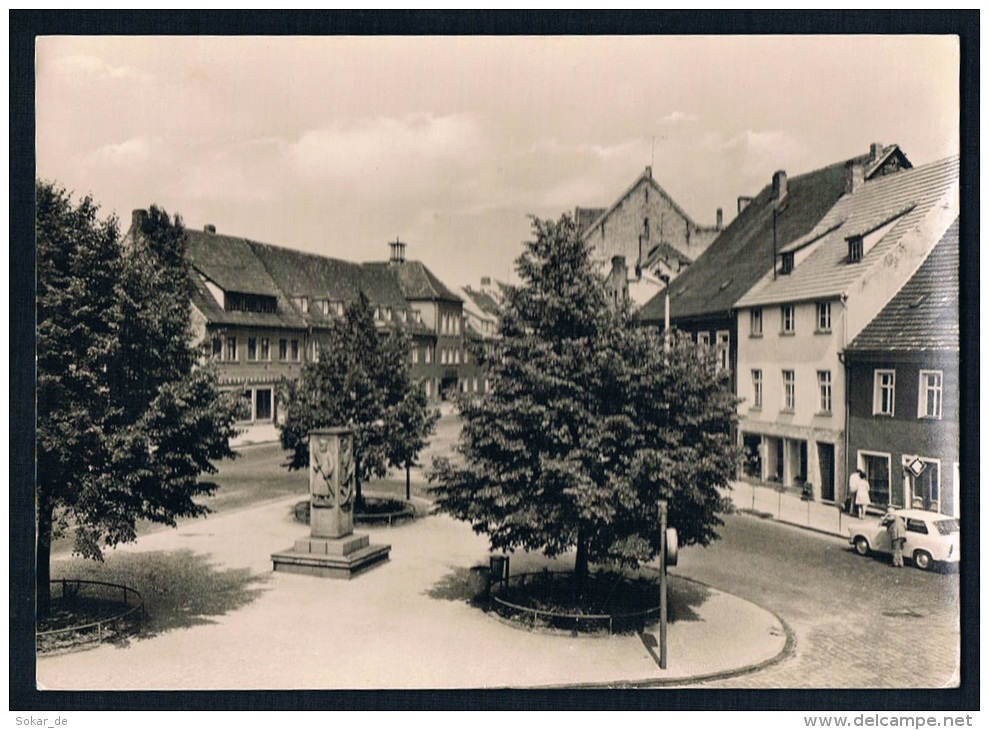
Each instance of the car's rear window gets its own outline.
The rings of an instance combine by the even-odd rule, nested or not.
[[[961,531],[960,530],[960,525],[958,519],[942,519],[944,520],[939,520],[934,523],[938,531],[942,535],[947,535]]]

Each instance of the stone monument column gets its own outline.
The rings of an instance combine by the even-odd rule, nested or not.
[[[353,533],[353,509],[355,485],[355,466],[353,454],[353,436],[351,430],[340,428],[314,430],[310,434],[310,466],[309,473],[311,512],[311,537],[334,539],[344,537]]]
[[[354,506],[356,482],[356,465],[353,452],[353,432],[346,428],[327,428],[311,430],[309,445],[310,456],[309,477],[310,517],[310,536],[296,541],[292,549],[272,554],[273,570],[325,577],[348,578],[363,570],[388,559],[391,545],[371,545],[368,535],[354,532]]]

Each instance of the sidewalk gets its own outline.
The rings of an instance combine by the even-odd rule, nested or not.
[[[668,669],[659,668],[658,625],[649,626],[643,636],[579,637],[533,632],[508,623],[467,603],[471,581],[482,577],[489,553],[486,537],[475,535],[468,525],[437,514],[396,528],[357,528],[369,534],[372,543],[392,545],[391,560],[347,582],[272,572],[270,554],[290,546],[308,530],[291,517],[296,497],[180,525],[178,529],[153,533],[109,554],[105,564],[88,568],[108,578],[124,563],[145,595],[152,635],[65,655],[38,658],[38,686],[51,690],[266,689],[412,689],[654,686],[696,684],[706,679],[742,673],[783,659],[793,647],[786,628],[773,613],[671,571],[671,589],[690,598],[668,629]],[[513,554],[512,573],[541,569],[548,561],[539,555]],[[55,575],[80,568],[59,560],[52,566]]]
[[[780,491],[776,488],[739,481],[734,483],[728,494],[737,509],[741,511],[771,518],[784,523],[847,539],[850,527],[860,525],[870,519],[861,520],[844,512],[836,505],[804,500],[794,491]]]

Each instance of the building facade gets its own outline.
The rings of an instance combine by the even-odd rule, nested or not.
[[[717,211],[718,223],[714,226],[699,226],[653,178],[651,166],[647,168],[609,208],[576,208],[574,217],[581,237],[593,250],[594,257],[600,261],[605,273],[609,274],[609,287],[615,297],[627,296],[641,306],[663,286],[659,274],[673,279],[707,249],[722,228],[721,209]],[[624,268],[625,283],[618,282],[614,263]]]
[[[283,380],[297,380],[305,363],[318,359],[321,348],[328,346],[331,325],[363,292],[373,309],[376,326],[382,334],[401,327],[411,337],[410,376],[421,384],[431,402],[472,386],[479,375],[467,352],[463,301],[443,284],[421,262],[404,260],[405,244],[394,242],[388,262],[354,263],[217,233],[214,226],[208,225],[202,230],[186,229],[187,249],[192,271],[191,294],[192,321],[195,339],[218,365],[221,388],[243,395],[239,423],[243,427],[278,424],[285,417],[278,390]],[[135,210],[129,237],[134,236],[146,211]]]
[[[856,173],[853,186],[808,233],[780,249],[778,265],[736,303],[738,336],[736,391],[742,401],[739,407],[739,439],[748,454],[747,473],[755,478],[803,488],[817,500],[841,502],[847,490],[846,396],[844,350],[913,274],[956,217],[958,208],[958,158],[949,159],[869,180]]]
[[[877,143],[870,146],[869,153],[789,178],[785,171],[777,171],[767,185],[754,197],[738,197],[737,216],[696,261],[669,285],[668,304],[671,324],[692,337],[701,346],[715,347],[721,364],[731,369],[733,389],[740,393],[737,375],[738,335],[745,336],[750,323],[738,320],[735,304],[777,266],[780,250],[811,232],[842,196],[850,194],[857,182],[872,181],[912,166],[897,144],[886,146]],[[667,292],[662,290],[639,310],[637,320],[644,325],[662,328],[666,314]]]
[[[848,470],[861,469],[867,473],[872,501],[877,504],[920,508],[960,517],[960,476],[959,287],[959,222],[957,218],[922,265],[897,294],[851,343],[844,353],[848,394]]]

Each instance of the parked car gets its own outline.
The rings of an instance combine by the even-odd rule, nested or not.
[[[903,552],[904,557],[913,561],[914,565],[921,570],[928,570],[936,563],[957,563],[960,559],[960,527],[958,519],[944,514],[916,509],[894,510],[906,523],[906,540]],[[881,520],[869,521],[849,528],[849,541],[859,555],[867,555],[871,552],[892,553],[891,545],[885,522]]]

